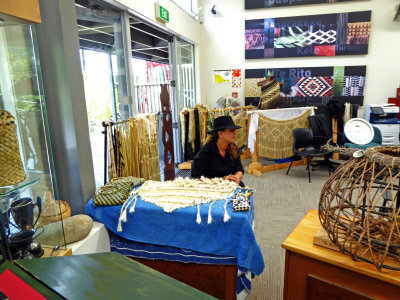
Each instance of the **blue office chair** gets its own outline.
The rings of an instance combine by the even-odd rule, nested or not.
[[[350,148],[354,148],[362,150],[366,150],[368,148],[382,145],[382,136],[381,132],[378,128],[373,126],[374,131],[374,135],[373,139],[370,143],[363,145],[355,144],[350,142],[345,136],[345,134],[342,135],[343,141],[344,146]]]

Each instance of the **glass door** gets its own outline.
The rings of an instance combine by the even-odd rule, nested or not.
[[[174,143],[175,163],[181,163],[183,160],[183,152],[181,140],[181,131],[179,125],[180,113],[183,108],[192,108],[197,104],[196,97],[194,69],[194,45],[176,37],[171,40],[170,46],[171,50],[171,75],[172,79],[171,100],[171,107],[173,122],[173,135]]]
[[[129,104],[127,76],[127,69],[125,65],[125,59],[123,37],[122,12],[110,7],[99,1],[88,1],[77,0],[75,1],[80,47],[81,61],[90,134],[90,138],[95,176],[96,186],[104,185],[104,169],[105,159],[104,146],[103,121],[116,121],[128,119],[131,114]]]
[[[176,58],[176,68],[178,81],[177,82],[177,91],[179,99],[179,111],[186,107],[187,108],[193,108],[196,104],[195,84],[194,71],[194,47],[193,45],[178,38],[176,38],[175,41],[177,57]]]

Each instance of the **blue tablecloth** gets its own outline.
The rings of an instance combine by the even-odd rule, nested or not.
[[[201,224],[196,223],[197,206],[178,209],[170,213],[165,213],[162,208],[138,198],[134,213],[127,213],[127,222],[122,223],[122,231],[118,233],[117,228],[121,206],[93,206],[93,199],[87,203],[86,208],[87,214],[105,224],[106,227],[115,233],[127,239],[147,243],[177,247],[216,255],[236,257],[238,266],[249,270],[256,275],[261,274],[264,268],[264,260],[253,231],[252,226],[254,218],[253,199],[250,199],[252,209],[247,212],[232,212],[232,203],[227,204],[227,211],[231,218],[227,222],[223,222],[225,200],[216,201],[213,205],[211,212],[213,220],[211,224],[207,223],[209,204],[200,205]]]

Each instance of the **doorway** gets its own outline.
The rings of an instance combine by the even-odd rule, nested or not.
[[[128,119],[136,113],[151,113],[158,114],[160,171],[162,175],[164,170],[163,156],[164,148],[161,137],[162,129],[162,110],[160,98],[161,84],[166,84],[169,92],[172,115],[175,163],[182,163],[182,152],[179,123],[179,113],[183,107],[192,107],[196,104],[195,91],[193,45],[175,37],[171,33],[148,22],[137,16],[129,15],[100,1],[94,0],[75,0],[76,7],[82,69],[84,80],[85,92],[96,186],[104,184],[104,170],[105,166],[104,151],[104,139],[102,121],[111,121],[115,122]]]

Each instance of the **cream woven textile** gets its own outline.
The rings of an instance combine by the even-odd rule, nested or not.
[[[263,78],[252,78],[250,79],[245,79],[245,97],[260,97],[261,95],[261,87],[257,85],[257,83],[265,79]]]
[[[311,110],[307,110],[306,112],[292,119],[284,120],[274,120],[259,114],[257,143],[258,155],[274,159],[280,159],[290,157],[294,155],[292,148],[293,144],[292,130],[296,128],[309,128],[309,123],[308,118],[311,114]]]
[[[246,111],[241,111],[241,112],[233,117],[233,122],[234,120],[235,125],[243,127],[241,128],[236,130],[236,138],[235,143],[239,148],[243,146],[246,142],[246,120],[247,116]]]

